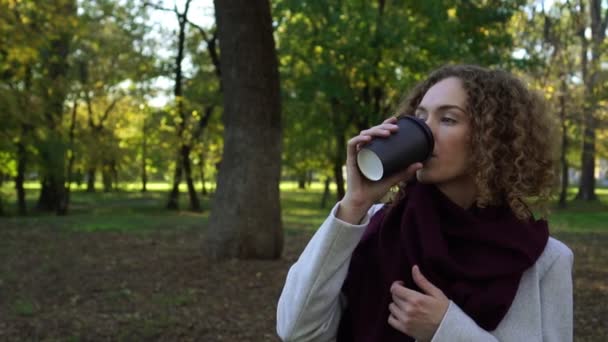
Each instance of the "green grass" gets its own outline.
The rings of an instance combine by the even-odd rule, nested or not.
[[[99,192],[89,193],[82,191],[72,191],[68,216],[60,217],[47,213],[40,213],[34,209],[39,190],[28,187],[26,193],[28,212],[27,217],[10,217],[1,219],[8,224],[26,227],[37,227],[43,220],[45,226],[56,228],[81,231],[145,231],[161,229],[185,229],[199,227],[207,223],[209,204],[208,198],[201,198],[201,204],[205,210],[201,213],[184,210],[180,211],[170,211],[165,209],[166,200],[168,195],[166,191],[150,191],[146,193],[125,191],[108,193]],[[7,199],[6,210],[12,213],[16,212],[15,203],[15,197],[14,193]],[[188,205],[188,198],[184,192],[180,197],[180,205],[185,209]]]
[[[6,224],[22,227],[36,227],[40,225],[75,231],[116,231],[145,232],[153,230],[198,229],[205,227],[209,217],[210,205],[210,196],[200,197],[203,212],[192,212],[187,210],[188,200],[184,184],[180,196],[181,211],[170,211],[165,209],[169,185],[162,183],[150,183],[148,192],[142,194],[139,190],[140,184],[122,184],[120,189],[134,189],[129,191],[87,193],[81,188],[72,190],[69,216],[59,217],[46,213],[40,213],[33,210],[39,191],[39,183],[31,182],[26,184],[29,213],[27,217],[10,217],[0,219],[0,225]],[[315,230],[324,220],[335,201],[335,188],[332,188],[332,194],[325,208],[320,207],[323,188],[322,183],[313,183],[311,187],[305,190],[298,189],[296,182],[283,182],[280,187],[284,226],[288,234],[304,230]],[[569,200],[567,209],[553,209],[549,217],[552,231],[589,232],[601,231],[608,232],[608,188],[601,188],[596,190],[601,201],[592,204]],[[16,212],[15,203],[15,194],[11,184],[7,184],[1,189],[5,196],[5,210],[10,213]],[[576,189],[572,187],[569,191],[570,198],[574,197]],[[208,188],[213,190],[214,185],[208,184]]]
[[[13,310],[16,315],[28,317],[32,316],[35,314],[36,310],[34,303],[32,301],[25,299],[17,299],[13,304]]]

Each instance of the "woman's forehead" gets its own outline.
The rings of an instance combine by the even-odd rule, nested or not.
[[[427,91],[423,97],[419,105],[429,110],[445,106],[457,106],[463,108],[466,106],[467,94],[462,84],[461,80],[455,77],[449,77],[438,82]]]

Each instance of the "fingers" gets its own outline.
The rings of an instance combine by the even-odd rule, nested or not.
[[[352,155],[359,151],[362,146],[370,142],[373,137],[387,137],[398,130],[398,126],[392,123],[392,119],[387,119],[384,123],[370,128],[365,130],[361,131],[359,135],[352,138],[348,141],[347,146],[347,152]]]
[[[406,333],[407,330],[404,322],[408,322],[408,318],[406,313],[402,310],[394,303],[390,303],[389,308],[390,316],[389,314],[388,322],[392,327],[404,333]]]
[[[398,117],[392,116],[388,118],[382,123],[396,123],[398,121],[397,118]]]
[[[384,123],[379,125],[378,125],[362,131],[361,130],[360,135],[366,135],[384,137],[390,136],[390,134],[396,132],[399,128],[396,124],[390,123]]]
[[[421,272],[418,266],[414,265],[412,268],[412,276],[414,281],[420,288],[422,290],[427,294],[434,297],[440,297],[444,296],[442,291],[431,283]]]
[[[347,148],[348,152],[356,152],[358,151],[360,146],[363,144],[370,142],[372,139],[372,137],[368,135],[359,135],[350,139],[347,144]]]
[[[394,299],[406,301],[410,301],[415,299],[423,295],[419,292],[410,289],[404,286],[403,282],[399,281],[395,281],[391,286],[390,291]]]

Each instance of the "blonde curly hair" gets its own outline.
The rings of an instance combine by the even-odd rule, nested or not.
[[[426,80],[417,85],[397,109],[397,116],[414,115],[415,110],[428,90],[439,81],[451,77],[459,78],[467,94],[466,111],[470,116],[471,128],[470,155],[472,156],[470,170],[475,180],[478,191],[476,202],[478,207],[507,204],[519,219],[525,220],[532,217],[531,206],[546,216],[548,201],[553,193],[556,176],[556,147],[555,123],[549,114],[544,100],[540,95],[530,89],[520,80],[508,72],[500,70],[492,70],[472,65],[451,65],[442,67],[433,72]],[[395,202],[405,197],[405,184],[400,184]]]

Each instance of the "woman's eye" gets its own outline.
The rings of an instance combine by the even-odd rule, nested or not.
[[[419,113],[415,113],[415,117],[419,119],[423,119],[423,121],[426,117],[426,114],[421,112],[417,112]]]
[[[448,123],[449,124],[453,124],[457,122],[457,121],[453,119],[448,117],[444,117],[443,119],[442,117],[442,122]]]

